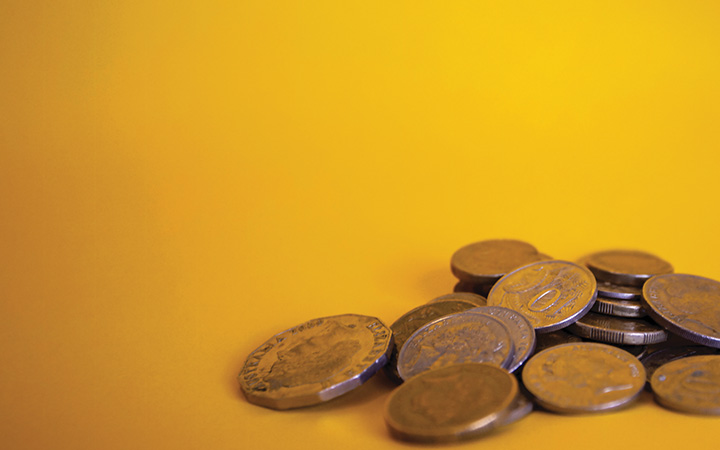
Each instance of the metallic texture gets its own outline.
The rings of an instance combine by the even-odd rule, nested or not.
[[[668,408],[687,413],[710,415],[720,415],[720,355],[701,355],[688,357],[670,362],[658,368],[654,373],[650,381],[656,400],[662,405]]]
[[[693,356],[718,354],[718,350],[713,348],[697,345],[685,346],[662,348],[639,359],[646,369],[648,382],[658,368],[672,361]]]
[[[451,269],[453,274],[462,281],[474,284],[492,284],[505,274],[519,267],[533,262],[542,260],[546,255],[541,255],[533,245],[517,240],[486,240],[467,245],[456,251],[451,258]]]
[[[692,342],[720,349],[720,282],[710,279],[692,275],[682,274],[668,274],[654,277],[647,282],[643,288],[643,298],[642,303],[649,316],[672,332]]]
[[[411,377],[425,371],[453,364],[468,362],[485,362],[494,364],[507,369],[512,362],[514,346],[507,329],[500,320],[489,315],[475,312],[463,312],[435,320],[422,327],[411,336],[402,348],[398,357],[398,372],[401,378],[406,381]]]
[[[494,285],[494,283],[482,284],[476,284],[460,281],[455,284],[453,291],[456,293],[474,293],[486,297]]]
[[[582,338],[574,335],[564,330],[558,330],[553,332],[536,335],[536,347],[534,353],[534,355],[548,348],[569,343],[582,342]]]
[[[673,273],[673,268],[671,264],[654,255],[645,252],[633,250],[611,250],[590,254],[585,262],[590,270],[594,273],[597,279],[620,285],[640,287],[650,278],[655,275]]]
[[[666,330],[656,324],[646,320],[614,317],[590,312],[566,329],[571,332],[581,337],[612,344],[639,345],[656,344],[667,340],[668,334]]]
[[[597,283],[598,293],[598,297],[626,300],[640,300],[642,296],[642,289],[634,286],[625,286],[619,285],[605,281],[598,280]]]
[[[620,317],[627,317],[636,318],[645,317],[647,314],[639,301],[633,300],[626,300],[610,298],[605,298],[598,295],[598,296],[592,310],[598,313]]]
[[[420,442],[449,442],[470,439],[512,421],[515,417],[512,408],[517,407],[518,385],[515,377],[505,370],[489,364],[467,363],[453,365],[425,372],[411,379],[393,391],[385,406],[385,421],[389,431],[395,437],[402,440]]]
[[[488,297],[488,306],[502,306],[521,312],[531,322],[537,333],[546,333],[566,327],[580,318],[591,309],[597,296],[596,279],[587,268],[568,261],[554,260],[529,264],[509,273],[496,283]]]
[[[427,303],[434,303],[447,301],[452,300],[457,300],[469,302],[474,304],[477,306],[487,306],[487,297],[475,293],[469,292],[455,292],[453,293],[444,295],[434,298]]]
[[[612,410],[626,405],[637,397],[645,384],[645,370],[640,362],[632,355],[613,346],[603,344],[582,342],[560,345],[545,350],[535,355],[526,363],[522,375],[523,384],[533,396],[538,404],[549,410],[562,413],[583,413]]]
[[[511,373],[517,370],[529,357],[534,351],[536,343],[536,337],[534,329],[528,319],[519,312],[507,308],[496,306],[486,306],[468,310],[468,312],[479,312],[491,315],[502,321],[508,330],[514,345],[514,357],[508,369]]]

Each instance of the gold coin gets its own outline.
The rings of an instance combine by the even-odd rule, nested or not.
[[[460,280],[477,285],[491,284],[507,273],[521,266],[541,260],[548,256],[540,254],[534,246],[518,240],[502,239],[498,240],[489,240],[473,243],[461,248],[454,253],[451,259],[451,269],[454,275]]]
[[[645,252],[633,250],[610,250],[592,254],[588,256],[585,262],[588,267],[595,275],[597,279],[621,285],[632,286],[641,286],[650,278],[655,275],[673,273],[673,267],[666,261],[654,255]]]
[[[658,368],[651,377],[651,386],[657,400],[661,404],[669,408],[684,412],[699,414],[720,415],[720,355],[704,355],[689,357],[672,361]]]

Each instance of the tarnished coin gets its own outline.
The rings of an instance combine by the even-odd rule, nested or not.
[[[394,341],[389,361],[385,368],[386,374],[395,382],[402,382],[397,370],[398,355],[408,338],[420,328],[424,325],[436,319],[473,308],[477,306],[474,302],[469,301],[465,299],[456,299],[433,302],[419,306],[406,313],[395,321],[390,327],[393,333]]]
[[[578,337],[564,330],[558,330],[553,332],[536,335],[536,347],[534,353],[536,354],[548,348],[569,343],[582,342],[582,338]]]
[[[475,284],[492,284],[505,274],[519,267],[543,259],[535,247],[527,243],[516,240],[503,239],[499,240],[488,240],[474,243],[461,248],[454,253],[451,259],[451,271],[460,280]]]
[[[720,283],[714,280],[697,276],[684,274],[668,274],[654,277],[646,283],[643,289],[643,298],[642,303],[649,316],[672,332],[690,341],[711,347],[720,348]]]
[[[385,405],[385,420],[390,433],[398,439],[423,442],[449,442],[472,438],[499,426],[509,423],[512,417],[508,410],[512,405],[518,394],[518,386],[515,377],[505,370],[489,364],[466,363],[453,365],[425,372],[411,379],[393,391]]]
[[[492,288],[495,283],[479,284],[475,284],[467,282],[460,281],[454,285],[453,291],[456,293],[474,293],[486,297]]]
[[[533,404],[526,396],[519,392],[511,404],[501,415],[498,420],[500,425],[504,426],[515,422],[525,417],[533,411]]]
[[[616,347],[621,349],[631,354],[639,359],[643,358],[648,352],[650,346],[646,345],[619,345],[615,344]]]
[[[665,329],[649,321],[641,319],[620,318],[590,312],[566,329],[579,336],[607,343],[631,345],[643,345],[659,343],[667,340],[668,333]]]
[[[488,314],[501,320],[508,330],[514,345],[514,357],[508,369],[512,373],[525,362],[534,351],[536,343],[535,332],[533,326],[521,313],[507,308],[496,306],[486,306],[468,310],[468,312],[479,312]]]
[[[673,361],[658,368],[654,373],[650,382],[657,401],[662,405],[671,409],[694,414],[720,415],[720,355],[705,355],[701,356],[693,356]]]
[[[521,312],[533,325],[537,333],[545,333],[563,328],[574,322],[592,308],[597,292],[595,278],[587,268],[568,261],[554,260],[552,261],[542,261],[524,266],[509,273],[496,283],[488,297],[488,306],[502,306]]]
[[[616,347],[604,344],[583,342],[560,345],[545,350],[535,355],[526,363],[522,375],[523,384],[535,398],[537,403],[549,410],[562,413],[581,413],[611,410],[627,404],[637,397],[645,384],[645,371],[642,365],[634,356]]]
[[[587,257],[586,264],[598,279],[620,285],[635,286],[642,286],[644,282],[655,275],[673,273],[673,267],[666,261],[654,255],[645,252],[633,250],[611,250],[592,254]]]
[[[640,300],[642,296],[642,289],[635,286],[623,286],[608,282],[597,280],[598,297],[611,298],[625,300]]]
[[[512,362],[514,351],[514,345],[506,328],[500,320],[487,314],[472,312],[462,312],[438,319],[423,326],[410,337],[400,351],[398,358],[398,373],[403,380],[407,380],[411,377],[427,370],[465,362],[485,362],[494,364],[507,369]]]
[[[483,296],[475,293],[469,292],[456,292],[444,295],[434,298],[427,303],[433,303],[442,302],[450,300],[458,300],[463,301],[470,302],[478,306],[487,306],[487,299]]]
[[[393,334],[378,318],[360,315],[347,314],[311,320],[275,335],[249,355],[238,377],[241,389],[249,402],[273,409],[287,409],[313,405],[330,400],[359,386],[366,381],[387,362]]]
[[[598,295],[598,296],[592,310],[599,313],[620,317],[626,317],[639,318],[647,315],[640,302],[635,300],[626,300],[609,298],[605,298]]]
[[[655,371],[660,367],[672,361],[693,356],[718,354],[718,350],[713,348],[698,345],[684,346],[664,348],[639,358],[646,370],[648,382],[650,381]]]

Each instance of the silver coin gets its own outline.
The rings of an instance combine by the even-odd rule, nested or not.
[[[642,303],[649,316],[662,326],[688,340],[703,345],[720,348],[720,282],[710,279],[692,275],[682,274],[666,274],[651,278],[644,286]]]
[[[672,361],[661,366],[655,371],[650,381],[656,400],[662,405],[671,409],[694,414],[720,415],[720,355],[702,355],[684,358]]]
[[[554,260],[552,261],[542,261],[524,266],[509,273],[496,283],[488,297],[488,306],[502,306],[521,312],[534,326],[536,333],[545,333],[564,328],[578,319],[591,309],[597,294],[596,279],[587,268],[568,261]]]
[[[691,346],[684,346],[663,348],[643,357],[639,358],[646,370],[648,382],[658,368],[672,361],[692,356],[718,354],[718,350],[713,348],[697,345]]]
[[[646,316],[647,314],[639,301],[631,300],[626,300],[609,298],[605,298],[598,295],[598,296],[592,310],[599,313],[609,315],[620,317],[629,317],[638,318]]]
[[[668,335],[666,330],[650,321],[639,319],[620,318],[591,312],[567,328],[567,330],[579,336],[606,343],[632,345],[642,345],[653,344],[665,341]]]
[[[672,273],[674,268],[666,261],[654,255],[645,252],[633,250],[610,250],[590,254],[585,261],[588,267],[598,279],[620,285],[635,286],[641,286],[654,275]]]
[[[446,301],[451,300],[457,300],[470,302],[478,306],[487,306],[487,299],[483,296],[475,293],[469,292],[455,292],[453,293],[444,295],[434,298],[427,303],[434,303]]]
[[[438,319],[423,326],[410,337],[400,351],[397,364],[399,376],[404,380],[425,371],[450,365],[468,362],[491,363],[506,369],[513,362],[514,346],[507,329],[500,320],[489,315],[475,312],[464,312]]]
[[[624,286],[604,281],[597,280],[598,297],[610,298],[626,300],[640,300],[642,296],[642,289],[634,286]]]
[[[508,369],[509,372],[513,372],[525,362],[534,351],[536,343],[535,331],[528,319],[518,312],[507,308],[496,306],[487,306],[470,309],[466,312],[479,312],[488,314],[501,320],[508,330],[514,345],[514,355],[513,360]]]

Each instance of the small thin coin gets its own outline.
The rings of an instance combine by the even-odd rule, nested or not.
[[[612,410],[623,406],[634,400],[640,393],[645,383],[645,371],[642,365],[634,356],[616,347],[604,344],[583,342],[560,345],[545,350],[535,355],[526,363],[522,375],[523,384],[535,398],[537,403],[549,410],[562,413],[585,413]]]
[[[693,356],[718,354],[718,350],[713,348],[698,345],[688,346],[671,347],[660,349],[643,357],[639,357],[646,370],[648,382],[650,379],[658,368],[672,361]]]
[[[682,274],[667,274],[657,276],[648,281],[643,288],[643,296],[642,303],[649,316],[672,332],[692,342],[720,349],[720,282],[710,279],[692,275]]]
[[[650,381],[656,400],[662,405],[668,408],[687,413],[710,415],[720,415],[720,355],[704,355],[689,357],[672,361],[658,368],[654,373]]]
[[[630,345],[642,345],[653,344],[666,341],[668,336],[667,331],[658,325],[646,320],[615,317],[591,312],[567,328],[569,331],[579,336],[606,343]]]
[[[507,329],[499,319],[486,314],[468,311],[441,318],[427,324],[415,332],[406,342],[400,351],[397,366],[400,377],[406,381],[411,377],[425,371],[453,364],[468,362],[488,362],[507,369],[512,362],[514,346]]]
[[[466,301],[474,304],[477,306],[487,306],[487,298],[481,295],[475,293],[469,292],[456,292],[444,295],[434,298],[427,303],[434,303],[446,301],[451,300],[455,300]]]
[[[451,271],[458,279],[474,284],[492,284],[505,274],[519,267],[542,259],[536,248],[529,244],[518,240],[501,239],[497,240],[486,240],[467,245],[456,251],[451,258]]]
[[[650,278],[655,275],[673,273],[673,267],[666,261],[652,254],[635,250],[610,250],[590,254],[585,261],[588,267],[595,275],[597,279],[620,285],[631,286],[641,286]]]
[[[501,320],[508,330],[514,345],[514,357],[507,371],[513,372],[519,368],[529,357],[534,351],[536,343],[535,331],[528,319],[518,312],[507,308],[496,306],[485,306],[468,310],[467,312],[479,312],[488,314]]]
[[[466,299],[455,299],[434,302],[422,305],[411,310],[400,317],[390,327],[393,333],[394,341],[388,364],[385,367],[385,371],[389,378],[397,383],[402,382],[397,370],[398,355],[408,338],[420,328],[433,320],[476,307],[476,304]]]
[[[625,300],[640,300],[642,296],[642,289],[634,286],[625,286],[619,285],[605,281],[598,280],[597,284],[598,292],[598,297],[611,298]]]
[[[627,317],[636,318],[645,317],[647,314],[639,301],[633,300],[626,300],[610,298],[605,298],[598,295],[598,296],[592,310],[598,313],[620,317]]]
[[[350,391],[365,382],[387,362],[392,342],[392,333],[378,318],[361,315],[346,314],[311,320],[275,335],[249,355],[238,378],[242,392],[249,402],[273,409],[287,409],[308,406],[324,402]]]
[[[496,283],[488,297],[488,306],[502,306],[521,312],[533,325],[537,333],[546,333],[563,328],[574,322],[592,308],[597,295],[596,279],[587,268],[571,262],[559,260],[543,261],[524,266],[509,273]]]
[[[391,434],[398,439],[420,442],[452,442],[476,437],[496,427],[508,423],[512,417],[509,411],[518,395],[518,383],[514,376],[505,370],[489,364],[465,363],[445,367],[425,372],[411,379],[393,391],[385,406],[385,422]]]

